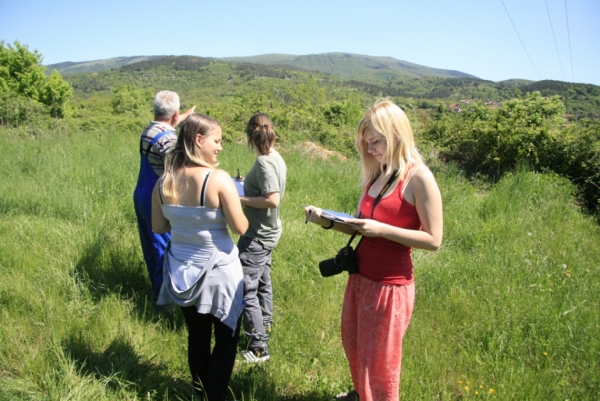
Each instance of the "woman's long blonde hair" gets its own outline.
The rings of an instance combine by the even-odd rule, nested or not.
[[[167,196],[178,197],[179,192],[174,179],[176,174],[179,170],[187,165],[215,168],[219,165],[219,162],[212,164],[207,161],[197,149],[195,145],[196,135],[207,135],[209,131],[221,125],[218,122],[210,117],[199,113],[195,113],[187,117],[185,121],[181,123],[177,140],[175,147],[168,153],[165,159],[165,168],[163,176],[162,188],[163,194]]]
[[[360,185],[365,186],[381,172],[386,175],[397,169],[399,173],[399,177],[403,178],[411,165],[423,163],[423,159],[416,147],[412,129],[408,118],[401,108],[387,99],[377,101],[363,116],[358,125],[355,140],[355,147],[360,156],[362,167]],[[366,129],[372,129],[376,134],[381,136],[387,143],[386,149],[380,164],[368,151],[368,145],[364,138]]]

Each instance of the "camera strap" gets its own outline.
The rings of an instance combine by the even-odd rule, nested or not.
[[[393,174],[390,177],[374,201],[372,210],[371,215],[371,220],[373,218],[374,210],[377,205],[380,201],[385,193],[390,187],[397,178],[398,176],[398,170],[394,170]],[[372,181],[369,185],[369,189],[371,187],[373,183],[377,180],[381,173],[381,171]]]
[[[386,192],[398,177],[398,170],[394,170],[393,174],[391,176],[383,187],[378,195],[375,199],[373,205],[370,217],[372,220],[375,208],[378,204]],[[367,192],[372,185],[380,176],[381,172],[379,172],[372,180],[367,188]],[[356,235],[358,231],[355,231],[348,242],[347,246],[350,246]],[[356,247],[357,250],[358,248],[364,237],[362,236]],[[361,213],[359,211],[359,218],[361,217]]]

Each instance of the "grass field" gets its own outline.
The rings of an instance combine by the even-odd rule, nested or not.
[[[174,316],[156,315],[151,304],[151,293],[138,239],[132,199],[138,168],[138,130],[142,126],[82,125],[65,122],[50,128],[0,128],[0,143],[4,154],[0,161],[0,375],[0,400],[192,400],[186,360],[186,331],[179,310]],[[438,252],[414,251],[417,293],[415,311],[405,339],[400,398],[407,400],[600,400],[600,230],[594,220],[582,214],[573,201],[571,184],[557,177],[522,171],[506,176],[490,190],[479,190],[451,168],[435,165],[434,170],[444,198],[445,241]],[[231,384],[233,400],[326,400],[352,386],[341,344],[338,324],[346,276],[323,278],[318,274],[317,261],[331,257],[347,240],[343,235],[304,224],[302,206],[308,203],[352,213],[359,195],[357,162],[315,159],[291,145],[280,150],[288,165],[288,190],[282,206],[284,234],[272,257],[275,304],[274,331],[270,344],[272,360],[260,366],[236,364]],[[233,174],[237,168],[246,172],[255,158],[245,145],[225,144],[221,167]]]

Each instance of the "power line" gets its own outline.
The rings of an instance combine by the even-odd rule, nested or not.
[[[565,11],[567,24],[567,28],[569,45],[569,50],[570,58],[572,73],[572,82],[575,82],[574,75],[573,65],[572,54],[570,38],[570,34],[569,23],[567,5],[567,0],[565,0]]]
[[[541,80],[540,76],[523,42],[514,23],[513,22],[507,9],[503,1],[504,0],[500,0],[512,24],[523,47],[537,75],[539,80]]]
[[[547,0],[545,0],[546,7],[550,23],[554,41],[555,47],[559,61],[563,78],[566,82],[566,80],[563,68],[562,63],[558,49],[552,22],[550,14],[548,5]]]

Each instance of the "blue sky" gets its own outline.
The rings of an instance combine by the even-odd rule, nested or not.
[[[460,71],[493,81],[517,78],[534,80],[547,79],[600,85],[600,0],[419,0],[415,1],[379,0],[375,2],[330,0],[195,1],[59,0],[0,0],[0,39],[10,44],[16,40],[42,53],[45,64],[69,61],[87,61],[123,56],[146,55],[190,55],[208,57],[226,57],[281,53],[299,55],[339,52],[376,56],[386,56],[430,67]]]

